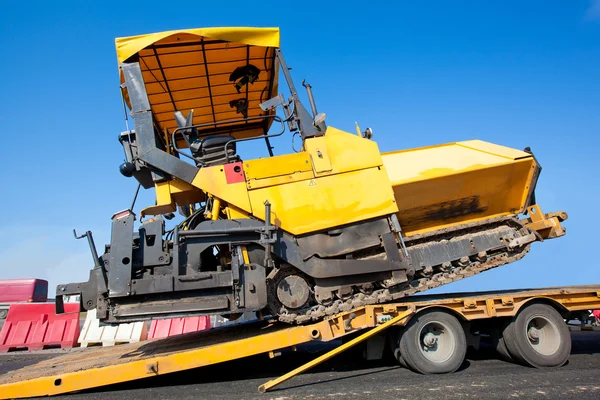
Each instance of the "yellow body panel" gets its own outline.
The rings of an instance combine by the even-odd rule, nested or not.
[[[217,198],[261,220],[265,219],[264,202],[268,200],[271,204],[273,223],[291,234],[299,235],[396,213],[406,236],[417,234],[484,219],[523,212],[536,165],[531,154],[494,144],[475,140],[381,154],[375,142],[329,127],[325,135],[305,140],[303,152],[243,162],[246,183],[227,184],[222,167],[201,168],[193,184]]]
[[[457,143],[462,147],[470,148],[477,151],[481,152],[485,152],[491,155],[496,156],[502,157],[506,158],[510,160],[515,160],[528,157],[531,157],[531,155],[525,152],[515,149],[479,140],[472,140],[468,141],[464,141]]]
[[[250,214],[239,209],[234,206],[230,205],[229,205],[225,208],[224,212],[226,213],[227,219],[233,219],[248,218]]]
[[[254,217],[264,221],[264,203],[268,200],[271,204],[271,220],[277,226],[294,235],[300,235],[396,213],[406,237],[412,235],[499,216],[523,213],[536,165],[532,155],[521,151],[476,140],[380,154],[376,142],[330,127],[324,136],[305,139],[303,152],[242,162],[246,181],[228,184],[223,165],[201,168],[193,182],[193,186],[221,201],[228,218]],[[190,195],[189,187],[182,187],[178,184],[157,185],[157,207],[173,207],[172,199]]]
[[[536,163],[530,154],[498,145],[475,140],[416,149],[387,153],[382,156],[394,189],[399,211],[398,217],[406,236],[497,216],[523,212]]]
[[[288,232],[299,235],[391,214],[397,211],[393,191],[378,148],[375,142],[329,127],[324,136],[305,139],[305,152],[265,159],[248,161],[244,163],[253,215],[264,221],[264,203],[267,199],[271,204],[272,215],[271,219],[273,223]]]
[[[243,161],[246,182],[228,183],[223,166],[204,167],[199,170],[192,185],[220,201],[229,218],[238,218],[252,216],[264,221],[264,203],[268,200],[271,204],[273,223],[288,232],[298,235],[361,221],[397,212],[393,191],[376,143],[329,127],[326,137],[311,138],[305,141],[306,151],[299,153],[254,160]],[[157,185],[157,199],[162,203],[171,204],[169,194],[162,186]],[[212,209],[211,218],[215,216]]]
[[[223,201],[231,204],[248,213],[252,212],[245,181],[228,184],[226,178],[223,166],[214,166],[201,168],[196,175],[192,183],[195,186]]]
[[[305,145],[306,151],[310,154],[312,159],[321,159],[318,155],[319,151],[325,150],[327,152],[323,156],[328,158],[332,168],[329,172],[327,167],[323,168],[320,165],[314,166],[315,173],[320,175],[346,172],[383,165],[382,156],[376,142],[340,130],[330,126],[323,137],[319,137],[306,140]]]
[[[321,177],[292,183],[253,190],[249,192],[252,208],[256,217],[260,219],[265,219],[263,203],[268,199],[271,203],[271,219],[273,224],[293,234],[302,234],[369,219],[379,216],[393,213],[397,211],[392,190],[385,170],[376,167],[363,170]]]
[[[332,164],[328,152],[328,148],[327,139],[324,137],[317,137],[306,141],[306,149],[310,156],[311,161],[313,166],[313,169],[316,174],[322,174],[328,172],[333,172]]]
[[[141,213],[142,217],[146,215],[154,215],[170,213],[176,211],[176,204],[185,205],[203,201],[205,197],[203,193],[193,186],[187,183],[177,179],[173,179],[169,181],[157,182],[155,184],[156,198],[156,205],[144,208]]]
[[[244,171],[247,182],[248,188],[258,188],[288,183],[298,180],[309,179],[314,177],[309,154],[305,152],[296,153],[283,155],[246,161],[244,164]]]
[[[248,189],[255,189],[286,184],[310,179],[314,178],[314,173],[311,167],[310,171],[298,172],[287,175],[280,175],[269,178],[266,178],[258,180],[251,180],[247,181],[247,185]]]

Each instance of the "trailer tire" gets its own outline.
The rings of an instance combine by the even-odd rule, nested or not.
[[[524,365],[537,368],[562,366],[567,362],[571,349],[571,339],[569,331],[562,317],[552,306],[536,303],[521,309],[504,331],[504,341],[509,352],[516,361]]]
[[[499,355],[502,359],[506,361],[513,362],[514,360],[505,344],[504,339],[501,335],[498,339],[498,341],[496,346],[496,350]]]
[[[492,327],[490,331],[490,336],[491,344],[499,356],[502,360],[510,362],[514,362],[514,360],[507,348],[504,339],[503,335],[504,331],[510,322],[502,321],[500,322],[496,322],[495,326]]]
[[[399,363],[403,368],[409,369],[409,367],[406,362],[402,356],[402,355],[399,348],[396,348],[394,351],[394,357]]]
[[[424,374],[439,374],[455,372],[463,363],[467,349],[466,335],[462,326],[458,319],[447,312],[434,310],[428,310],[413,317],[401,334],[399,345],[399,350],[403,359],[411,370]]]
[[[404,330],[400,328],[393,327],[389,329],[388,336],[388,345],[394,359],[404,368],[409,369],[409,368],[405,361],[400,352],[399,345],[399,341],[403,331]]]

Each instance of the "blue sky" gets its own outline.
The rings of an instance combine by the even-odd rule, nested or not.
[[[110,215],[129,206],[137,183],[118,174],[124,154],[116,138],[125,128],[119,92],[114,38],[172,29],[217,26],[277,26],[281,28],[282,48],[298,85],[304,77],[313,87],[319,110],[328,113],[328,124],[354,133],[354,122],[371,127],[382,152],[469,139],[479,139],[517,148],[531,147],[544,168],[537,189],[537,200],[545,211],[568,211],[567,237],[534,245],[528,256],[521,261],[448,286],[436,291],[462,291],[600,283],[599,265],[595,257],[599,189],[600,101],[600,1],[567,1],[342,2],[306,2],[286,3],[110,1],[4,2],[0,16],[1,79],[0,112],[3,133],[0,154],[2,185],[0,231],[0,278],[34,276],[50,280],[52,294],[55,284],[87,279],[92,262],[85,241],[74,241],[71,230],[93,230],[100,253],[110,236]],[[276,154],[291,152],[290,135],[276,141]],[[154,203],[153,191],[144,191],[138,202],[139,207]]]

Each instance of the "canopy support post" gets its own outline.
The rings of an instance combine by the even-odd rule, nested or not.
[[[137,152],[136,169],[150,168],[152,172],[152,178],[154,182],[164,181],[169,174],[187,183],[192,183],[198,171],[196,167],[183,161],[161,149],[158,145],[153,122],[151,109],[139,61],[122,63],[120,67],[125,79],[125,85],[130,100],[132,113],[135,125],[135,139],[137,146]]]

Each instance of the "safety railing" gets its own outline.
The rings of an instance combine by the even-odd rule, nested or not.
[[[222,124],[230,124],[270,118],[281,124],[281,131],[274,134],[266,134],[247,138],[233,139],[227,142],[224,146],[224,151],[226,159],[226,162],[229,162],[229,155],[227,152],[228,147],[233,143],[261,139],[267,139],[280,136],[285,132],[285,122],[287,121],[276,115],[268,115],[264,116],[259,116],[240,119],[220,121],[218,122],[207,123],[176,128],[171,134],[171,138],[173,149],[179,154],[197,162],[195,158],[185,153],[178,148],[175,137],[178,132],[189,145],[190,145],[183,131],[190,129],[196,129],[208,126],[214,126]],[[207,135],[202,138],[202,140],[211,137],[217,137],[221,135]]]

